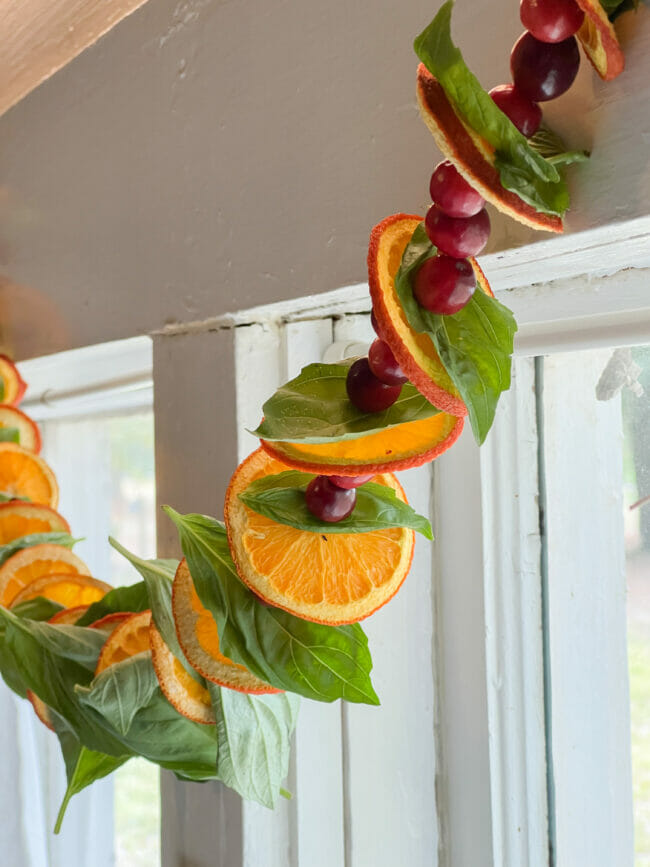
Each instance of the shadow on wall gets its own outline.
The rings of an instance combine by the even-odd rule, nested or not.
[[[15,284],[0,275],[0,352],[14,357],[16,347],[20,347],[20,360],[40,355],[46,355],[69,348],[69,331],[62,317],[50,298],[41,291],[30,287]]]

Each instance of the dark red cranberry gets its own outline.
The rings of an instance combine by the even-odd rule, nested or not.
[[[455,218],[447,216],[436,205],[432,205],[427,213],[425,220],[425,229],[430,240],[440,251],[452,257],[460,259],[478,255],[484,248],[490,233],[490,221],[485,208],[477,214],[468,218]]]
[[[369,475],[351,476],[329,476],[330,481],[336,486],[343,489],[351,489],[359,487],[369,481],[373,478],[373,474],[367,474]]]
[[[444,315],[454,314],[466,305],[474,293],[476,282],[474,270],[467,259],[457,259],[441,254],[426,260],[415,275],[413,289],[415,298],[420,305],[431,312]]]
[[[547,101],[556,98],[568,90],[574,81],[578,71],[580,60],[577,42],[574,36],[558,43],[545,43],[537,39],[530,33],[526,32],[516,41],[511,54],[511,72],[515,86],[522,95],[535,102]]]
[[[470,217],[478,213],[485,206],[485,201],[461,175],[450,161],[443,161],[435,168],[430,181],[430,194],[433,201],[446,215],[453,217]]]
[[[401,385],[407,382],[408,378],[404,375],[389,346],[383,339],[379,338],[372,343],[369,351],[368,358],[369,366],[373,374],[384,383],[390,385]]]
[[[401,389],[401,385],[388,385],[382,382],[372,373],[367,358],[362,358],[352,364],[347,374],[346,386],[349,399],[358,409],[368,413],[379,412],[388,408],[398,399]]]
[[[306,505],[310,512],[321,520],[332,523],[338,522],[348,517],[354,509],[356,502],[356,491],[352,489],[346,490],[333,484],[328,477],[320,475],[313,479],[307,487],[305,494]]]
[[[538,104],[520,94],[514,85],[499,85],[488,92],[490,96],[498,107],[510,120],[525,137],[530,138],[539,128],[542,118],[542,111]]]
[[[574,0],[520,0],[520,17],[524,26],[538,40],[548,43],[557,43],[563,41],[572,36],[578,31],[584,20],[584,12]]]

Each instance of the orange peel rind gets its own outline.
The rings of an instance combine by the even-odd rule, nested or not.
[[[605,11],[598,0],[576,0],[577,4],[586,14],[582,25],[576,35],[588,59],[603,80],[611,80],[617,77],[623,71],[625,64],[625,58],[614,29]]]
[[[27,387],[27,385],[22,378],[15,365],[7,355],[0,354],[0,378],[4,386],[4,392],[1,403],[15,405],[19,404],[23,397]]]
[[[184,558],[179,565],[173,582],[172,605],[175,624],[179,643],[190,665],[206,679],[221,686],[251,694],[268,694],[282,691],[258,678],[242,665],[234,662],[220,652],[217,627],[211,613],[202,605],[195,588],[186,562]]]
[[[0,404],[0,428],[16,428],[19,433],[19,445],[36,454],[40,453],[41,447],[41,436],[37,425],[30,417],[13,405],[7,404]]]
[[[458,116],[440,84],[424,65],[420,64],[417,71],[417,96],[422,118],[444,156],[452,162],[459,172],[481,195],[484,199],[514,219],[535,229],[559,233],[563,231],[563,223],[560,217],[539,212],[513,192],[503,187],[496,167],[493,148]]]
[[[150,650],[149,629],[152,619],[150,609],[142,612],[132,614],[121,623],[111,632],[103,646],[99,656],[95,672],[95,677],[112,665],[123,661],[133,656]]]
[[[70,533],[70,527],[66,519],[51,507],[39,504],[15,500],[0,504],[0,546],[20,537],[37,533],[54,532]]]
[[[286,469],[261,448],[239,465],[232,478],[226,496],[224,514],[231,554],[239,575],[245,584],[266,602],[307,620],[333,625],[349,624],[366,618],[392,598],[399,589],[409,571],[414,549],[414,530],[400,527],[357,534],[324,534],[305,531],[277,523],[248,509],[237,496],[255,479]],[[374,482],[391,487],[399,498],[406,502],[403,490],[391,472],[374,477]]]

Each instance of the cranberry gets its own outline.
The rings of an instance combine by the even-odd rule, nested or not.
[[[574,35],[580,28],[584,20],[584,12],[574,0],[520,0],[520,15],[523,25],[538,40],[548,43],[558,43]]]
[[[382,382],[372,373],[367,358],[362,358],[352,364],[347,374],[346,386],[349,399],[358,409],[368,413],[378,412],[387,409],[397,400],[401,391],[401,385],[388,385]]]
[[[307,487],[305,494],[306,505],[310,512],[323,521],[333,523],[338,522],[348,517],[354,509],[356,502],[356,493],[355,489],[345,490],[333,484],[328,477],[320,475],[313,479]]]
[[[466,305],[475,291],[476,280],[473,268],[467,259],[457,259],[441,254],[426,260],[416,273],[414,280],[414,295],[420,305],[431,312],[444,315],[454,314]]]
[[[538,130],[542,119],[542,111],[538,104],[523,96],[514,85],[499,85],[488,92],[490,96],[498,107],[511,121],[524,136],[529,138]]]
[[[442,252],[452,257],[460,259],[478,255],[484,248],[490,232],[490,221],[485,208],[477,214],[467,218],[455,218],[447,216],[435,205],[431,205],[425,219],[425,229],[430,240]]]
[[[385,384],[392,385],[401,385],[408,381],[408,378],[404,375],[389,346],[383,339],[377,338],[370,347],[368,358],[369,367],[374,375]]]
[[[478,213],[485,206],[485,201],[460,174],[452,163],[448,160],[442,162],[435,168],[430,181],[430,195],[435,204],[446,214],[451,217],[470,217]]]
[[[571,37],[561,42],[552,44],[539,41],[530,33],[525,32],[516,42],[511,53],[511,70],[515,86],[522,95],[536,102],[551,100],[566,92],[572,84],[578,72],[580,58],[576,38]]]
[[[364,484],[373,478],[373,474],[367,474],[369,475],[351,476],[329,476],[330,481],[336,486],[343,489],[349,489],[356,488]]]

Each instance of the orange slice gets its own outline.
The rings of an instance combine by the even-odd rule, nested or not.
[[[23,498],[35,503],[41,504],[56,508],[58,501],[58,487],[55,476],[49,466],[41,458],[22,446],[12,443],[0,443],[0,492],[13,496],[19,499]]]
[[[429,418],[402,424],[379,432],[355,439],[329,443],[313,444],[261,440],[262,448],[272,457],[289,467],[322,474],[355,476],[370,473],[383,473],[420,466],[435,459],[452,445],[461,434],[464,419],[442,412]]]
[[[577,4],[585,13],[585,19],[580,29],[576,35],[582,46],[587,57],[603,80],[611,80],[617,77],[624,69],[625,59],[616,35],[614,28],[605,11],[598,0],[576,0]]]
[[[182,715],[195,722],[203,724],[215,724],[216,720],[208,690],[184,668],[182,664],[173,654],[152,622],[150,628],[150,642],[153,666],[162,692],[173,707]]]
[[[100,654],[95,672],[95,677],[110,666],[137,654],[150,650],[149,633],[149,628],[151,621],[151,611],[147,610],[139,613],[132,614],[111,632],[104,645]]]
[[[65,608],[58,612],[50,618],[48,622],[52,624],[67,625],[74,625],[83,615],[87,610],[89,606],[87,605],[80,605],[69,608]]]
[[[76,606],[87,606],[100,600],[108,592],[112,589],[110,585],[84,574],[48,574],[35,579],[25,586],[13,599],[10,605],[11,608],[21,603],[41,596],[69,608]]]
[[[202,604],[196,591],[185,558],[178,567],[173,584],[172,606],[177,635],[182,649],[191,666],[206,679],[221,686],[252,694],[276,693],[281,691],[259,679],[242,665],[234,662],[220,652],[217,627],[212,615]]]
[[[110,633],[120,625],[126,621],[129,617],[133,616],[133,612],[113,612],[90,624],[89,628],[99,629],[108,633]]]
[[[7,606],[11,605],[18,593],[30,583],[36,579],[46,575],[79,574],[90,575],[89,570],[85,563],[70,550],[62,546],[51,544],[41,544],[20,550],[11,556],[0,568],[0,604]]]
[[[21,400],[26,390],[27,386],[20,375],[14,363],[5,355],[0,355],[0,377],[4,387],[4,391],[1,402],[5,404],[17,405]]]
[[[50,507],[34,503],[29,503],[18,501],[0,503],[0,545],[4,545],[13,540],[20,537],[37,533],[56,532],[70,533],[70,528],[68,523],[60,514]]]
[[[39,429],[35,422],[20,410],[13,406],[6,404],[0,404],[0,428],[16,428],[19,433],[19,440],[18,444],[38,455],[41,449],[41,438]]]
[[[415,331],[410,325],[396,292],[394,279],[400,266],[404,251],[422,218],[416,215],[396,214],[383,219],[371,232],[368,257],[369,286],[375,315],[383,338],[389,345],[405,374],[416,388],[434,405],[445,412],[464,417],[468,413],[465,405],[441,361],[429,336]],[[483,273],[475,259],[469,259],[477,277],[477,286],[489,296],[493,294]]]
[[[563,221],[557,216],[540,213],[514,193],[504,188],[494,163],[495,159],[492,147],[473,130],[462,121],[447,98],[442,86],[421,63],[417,72],[417,96],[422,117],[443,155],[452,162],[463,177],[490,203],[513,218],[533,228],[555,232],[563,232]]]
[[[409,571],[414,547],[414,531],[406,528],[394,528],[357,534],[324,534],[298,530],[275,522],[254,512],[245,506],[238,496],[255,479],[282,471],[286,468],[258,449],[236,469],[227,491],[224,512],[230,548],[239,576],[256,594],[269,603],[304,619],[334,625],[356,622],[368,616],[388,601],[396,593]],[[407,502],[403,491],[393,474],[386,473],[373,478],[374,482],[391,487],[399,498]]]

